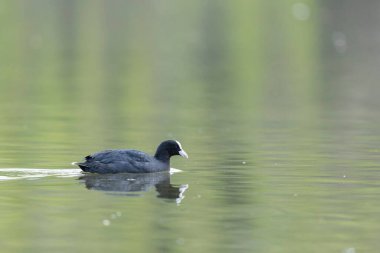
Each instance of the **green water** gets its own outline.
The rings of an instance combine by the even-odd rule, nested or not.
[[[0,2],[0,252],[261,252],[265,253],[330,252],[378,252],[380,231],[379,221],[380,207],[380,86],[378,29],[380,5],[375,1],[266,1],[243,1],[76,1],[21,0]],[[156,147],[163,139],[178,139],[191,158],[173,157],[171,166],[183,171],[169,175],[104,177],[82,175],[71,163],[92,152],[112,148],[132,148],[154,153]]]

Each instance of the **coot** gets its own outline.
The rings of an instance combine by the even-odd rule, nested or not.
[[[143,152],[135,150],[107,150],[92,154],[85,157],[85,162],[76,162],[72,164],[77,165],[84,171],[88,172],[104,174],[113,173],[148,173],[170,170],[170,157],[176,155],[180,155],[188,159],[187,153],[183,150],[181,145],[178,141],[172,140],[166,140],[159,145],[154,156],[151,156]]]

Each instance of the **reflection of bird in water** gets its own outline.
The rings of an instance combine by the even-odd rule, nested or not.
[[[160,198],[171,199],[175,199],[178,204],[184,197],[183,193],[188,189],[188,185],[172,185],[170,182],[170,174],[167,172],[158,172],[156,173],[143,173],[139,174],[133,173],[107,174],[87,174],[80,177],[79,180],[85,183],[86,189],[103,191],[113,193],[123,193],[126,195],[136,195],[134,193],[145,192],[154,186],[158,193],[157,197]]]

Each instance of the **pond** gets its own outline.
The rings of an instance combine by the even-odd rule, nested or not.
[[[280,1],[192,1],[188,3],[147,1],[68,1],[25,0],[21,1],[0,1],[0,160],[0,252],[280,252],[377,252],[379,248],[380,178],[380,81],[379,4],[374,1]],[[96,151],[113,148],[133,148],[153,154],[158,144],[165,139],[179,139],[190,158],[173,157],[171,161],[172,173],[107,175],[85,174],[71,164]]]

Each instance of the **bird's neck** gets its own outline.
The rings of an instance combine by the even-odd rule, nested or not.
[[[157,150],[154,156],[156,159],[162,162],[169,164],[170,162],[170,156],[168,152],[166,151],[161,151]]]

